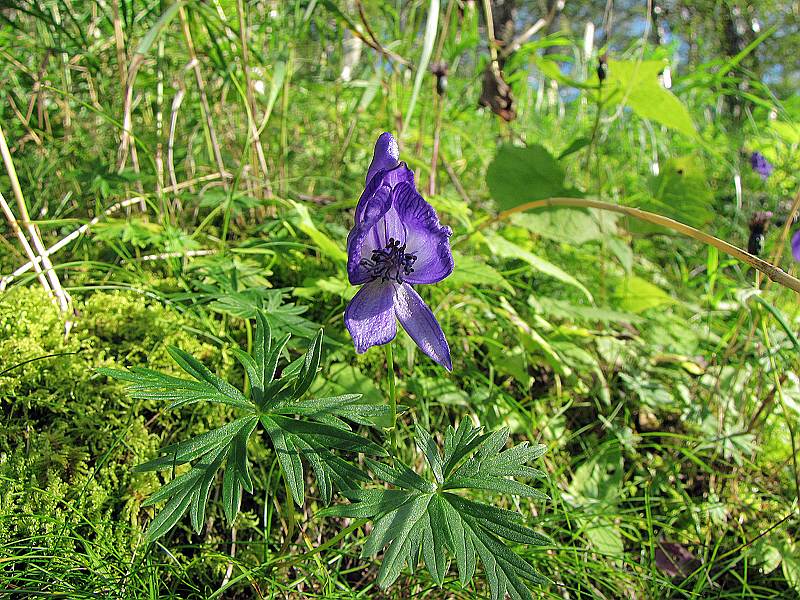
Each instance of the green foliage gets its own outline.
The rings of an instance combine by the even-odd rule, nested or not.
[[[694,156],[672,157],[664,163],[660,174],[651,178],[649,188],[650,196],[641,203],[640,208],[664,215],[691,226],[701,228],[714,218],[714,199],[712,191],[708,185],[708,175],[700,160]],[[664,229],[653,225],[636,223],[632,228],[638,232],[658,231],[663,233]]]
[[[489,191],[501,210],[506,210],[528,202],[554,197],[581,197],[580,192],[566,185],[564,172],[556,159],[541,145],[533,144],[523,148],[507,145],[501,146],[487,170],[486,179]]]
[[[48,248],[81,226],[81,234],[49,257],[73,300],[70,333],[31,269],[11,282],[4,278],[29,260],[4,220],[0,220],[0,557],[0,588],[9,597],[126,598],[398,598],[490,597],[491,585],[478,576],[463,590],[447,536],[428,568],[403,569],[394,586],[378,592],[379,561],[358,562],[364,520],[311,519],[343,485],[345,466],[369,472],[365,457],[324,444],[336,461],[306,447],[325,426],[367,436],[331,444],[378,442],[371,423],[387,426],[387,370],[381,351],[354,354],[341,314],[356,289],[348,284],[342,256],[375,138],[382,131],[400,132],[401,156],[415,172],[417,187],[453,231],[456,271],[422,292],[446,332],[456,368],[446,375],[415,359],[416,345],[401,333],[394,346],[398,416],[390,473],[410,464],[432,486],[437,480],[412,442],[414,421],[433,433],[471,417],[489,431],[507,427],[512,445],[535,439],[547,445],[547,480],[536,487],[553,498],[553,509],[538,513],[537,499],[472,489],[441,492],[516,515],[554,540],[546,549],[497,537],[507,550],[550,579],[529,588],[536,598],[790,598],[797,589],[798,308],[796,295],[758,280],[750,268],[662,229],[590,210],[544,209],[495,220],[499,211],[552,195],[585,196],[668,215],[745,248],[753,212],[772,211],[761,258],[783,253],[780,269],[797,272],[782,231],[798,186],[800,120],[793,13],[780,3],[752,2],[738,15],[730,3],[690,3],[649,20],[642,4],[614,3],[613,45],[600,48],[584,26],[603,18],[594,5],[565,3],[557,33],[539,30],[513,53],[502,26],[495,31],[516,119],[506,123],[479,105],[488,45],[481,2],[443,2],[435,15],[429,2],[134,2],[88,3],[9,0],[0,12],[0,120],[32,219]],[[326,331],[318,376],[301,399],[268,410],[266,424],[253,404],[271,383],[288,378],[287,395],[321,327]],[[142,504],[194,469],[188,512],[165,537],[147,546],[144,531],[178,492],[144,508]],[[272,350],[290,333],[272,381],[257,372],[255,318],[262,310],[273,332]],[[136,398],[95,369],[126,365],[156,373]],[[437,91],[432,72],[419,64],[427,23],[437,23],[430,61],[448,66],[447,89]],[[412,494],[389,482],[384,488],[347,471],[347,480],[372,493]],[[776,167],[766,181],[751,169],[748,156],[757,149]],[[200,452],[220,441],[220,447],[176,466],[164,447]],[[188,401],[168,410],[162,376]],[[132,136],[126,157],[118,152],[127,115]],[[605,52],[610,64],[601,90],[595,72]],[[148,460],[171,464],[162,470],[133,471]],[[665,556],[690,558],[682,568],[665,568]],[[413,118],[407,118],[416,79],[420,83]],[[399,543],[393,569],[407,561]],[[0,191],[12,189],[0,166]],[[671,40],[655,40],[667,25]],[[526,28],[524,9],[513,23]]]
[[[152,474],[135,474],[132,469],[138,458],[155,452],[160,431],[146,424],[155,412],[155,404],[145,400],[130,403],[122,394],[119,385],[97,375],[93,369],[99,365],[115,365],[117,360],[149,364],[153,368],[172,370],[166,345],[179,344],[212,363],[222,373],[230,367],[209,344],[198,341],[184,331],[190,322],[171,310],[131,292],[96,292],[87,299],[73,298],[78,318],[67,340],[57,308],[40,288],[19,286],[0,296],[0,444],[0,547],[6,559],[11,556],[34,569],[53,569],[60,574],[49,583],[69,596],[80,597],[93,588],[100,594],[107,592],[109,566],[134,563],[141,531],[140,521],[141,493],[155,483]],[[220,415],[210,411],[201,416],[178,412],[173,418],[161,418],[160,428],[202,429],[205,418],[218,419]],[[4,589],[26,588],[39,590],[28,569],[5,570]],[[91,582],[77,574],[87,569],[98,577]]]
[[[529,251],[495,233],[490,233],[485,236],[487,243],[495,255],[502,258],[511,258],[523,260],[536,270],[578,289],[584,294],[589,301],[592,301],[592,295],[586,287],[571,275],[567,273],[557,266]]]
[[[371,424],[373,419],[384,417],[388,407],[362,403],[359,393],[319,399],[302,399],[316,377],[322,349],[322,330],[315,336],[305,355],[291,364],[276,379],[276,371],[290,334],[274,342],[268,319],[260,311],[256,317],[255,339],[252,354],[236,349],[234,353],[246,372],[250,386],[250,397],[216,375],[189,354],[174,347],[168,348],[172,359],[195,380],[174,377],[141,367],[134,367],[127,371],[102,368],[99,373],[127,382],[132,398],[169,402],[168,410],[200,402],[220,403],[240,409],[241,416],[229,423],[190,439],[162,448],[158,457],[136,467],[139,472],[168,470],[191,463],[190,470],[178,476],[151,495],[144,506],[167,502],[147,529],[147,540],[152,541],[168,533],[188,510],[196,533],[202,530],[210,489],[224,462],[223,503],[226,516],[231,523],[238,513],[243,489],[254,492],[247,454],[248,442],[260,421],[270,439],[294,502],[301,506],[305,500],[302,456],[311,463],[324,502],[330,502],[333,486],[348,489],[367,478],[362,472],[332,453],[331,449],[385,456],[382,448],[352,432],[344,419],[363,424]]]
[[[682,102],[663,86],[659,79],[659,74],[669,65],[664,60],[632,60],[628,61],[610,60],[608,64],[608,76],[602,87],[601,99],[605,105],[621,105],[629,107],[640,117],[654,121],[681,133],[689,138],[697,138],[698,134],[687,109]]]
[[[527,583],[542,583],[547,580],[505,545],[501,538],[521,544],[550,545],[548,539],[529,528],[519,513],[476,501],[455,492],[485,492],[542,499],[548,498],[543,492],[514,478],[540,479],[545,474],[525,464],[544,454],[545,446],[529,446],[526,442],[504,450],[509,434],[507,429],[486,433],[463,419],[457,429],[447,426],[442,452],[428,431],[417,424],[415,439],[416,446],[423,455],[433,479],[425,479],[398,460],[394,467],[368,459],[368,465],[378,477],[399,489],[374,489],[346,490],[342,493],[353,503],[324,509],[320,515],[372,519],[374,526],[362,549],[362,557],[373,557],[384,551],[377,582],[385,588],[396,582],[405,563],[414,571],[421,555],[433,582],[442,587],[448,568],[447,553],[454,558],[462,586],[470,583],[480,558],[493,600],[504,598],[506,594],[515,599],[532,599]]]

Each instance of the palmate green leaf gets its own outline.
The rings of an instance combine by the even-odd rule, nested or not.
[[[169,401],[168,409],[172,409],[202,401],[226,404],[240,408],[251,408],[252,404],[238,392],[234,395],[224,393],[206,381],[194,381],[171,376],[144,368],[135,367],[127,371],[105,368],[97,369],[99,373],[128,383],[128,390],[131,397],[139,399],[153,399]]]
[[[547,581],[526,562],[505,545],[503,539],[522,544],[547,545],[551,541],[528,527],[522,514],[479,502],[452,490],[489,490],[506,494],[546,498],[545,494],[527,484],[511,479],[520,476],[534,478],[544,477],[543,473],[524,464],[543,455],[544,447],[522,444],[503,450],[508,440],[508,430],[484,433],[464,419],[457,429],[448,426],[441,451],[428,431],[417,425],[415,440],[429,467],[432,478],[426,479],[398,461],[393,466],[367,459],[370,470],[379,478],[399,489],[366,489],[343,491],[351,504],[330,507],[320,512],[319,516],[342,516],[373,520],[373,529],[362,549],[362,557],[374,557],[383,552],[383,557],[377,580],[381,587],[386,588],[396,581],[405,565],[414,570],[421,557],[433,580],[439,585],[443,585],[451,557],[455,562],[463,586],[473,578],[479,560],[482,564],[492,597],[499,600],[507,594],[515,599],[526,600],[533,598],[527,585]]]
[[[367,400],[360,394],[345,394],[340,396],[316,399],[307,399],[296,402],[282,402],[271,407],[271,412],[277,414],[294,414],[312,417],[318,420],[322,420],[330,416],[336,417],[339,422],[343,423],[342,419],[346,419],[355,423],[366,425],[373,425],[383,422],[389,414],[389,408],[385,405],[376,405]]]
[[[378,456],[385,456],[386,452],[382,447],[348,430],[320,422],[289,418],[283,415],[261,415],[261,421],[272,442],[289,489],[296,504],[302,505],[305,496],[304,489],[305,476],[301,457],[306,458],[311,464],[317,475],[323,475],[320,487],[321,494],[326,504],[331,498],[331,482],[335,481],[340,485],[355,476],[353,471],[342,473],[343,464],[330,460],[335,457],[326,449],[332,449]],[[365,477],[356,475],[356,479]]]
[[[233,350],[250,381],[250,397],[212,372],[194,357],[177,348],[168,348],[173,360],[194,379],[184,379],[145,369],[120,370],[100,369],[101,373],[128,383],[131,396],[168,401],[170,409],[201,401],[229,404],[243,413],[227,424],[161,449],[157,457],[134,468],[138,471],[163,471],[186,465],[190,468],[164,485],[147,499],[143,506],[165,503],[147,529],[147,540],[152,541],[169,532],[188,511],[193,529],[199,533],[204,521],[210,492],[222,470],[222,507],[230,523],[239,511],[243,490],[254,491],[247,454],[248,441],[260,422],[277,456],[281,471],[294,501],[301,506],[305,498],[304,460],[310,464],[315,475],[320,496],[326,504],[330,502],[334,488],[351,491],[368,480],[367,474],[333,453],[339,451],[385,457],[385,450],[370,440],[354,433],[347,421],[368,425],[388,417],[388,408],[368,403],[356,394],[316,399],[303,397],[314,382],[321,361],[322,331],[317,332],[305,354],[285,367],[279,379],[274,377],[289,338],[288,334],[275,342],[269,319],[262,312],[257,312],[252,353]]]
[[[160,450],[161,457],[136,466],[133,470],[141,472],[163,470],[179,465],[185,464],[206,454],[217,447],[229,445],[235,436],[248,427],[251,432],[257,421],[257,417],[251,416],[238,419],[224,426],[210,431],[180,443],[168,446]]]

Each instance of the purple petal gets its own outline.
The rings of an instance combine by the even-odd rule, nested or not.
[[[448,370],[452,371],[452,365],[449,347],[441,327],[428,306],[411,286],[405,283],[397,286],[394,298],[394,311],[398,319],[406,331],[424,353]]]
[[[356,222],[355,227],[349,232],[347,244],[348,262],[347,268],[350,284],[356,285],[366,283],[370,278],[368,270],[361,265],[362,258],[369,258],[373,250],[383,247],[379,242],[375,231],[377,223],[382,222],[384,216],[391,207],[391,188],[387,186],[381,186],[375,190],[371,196],[363,203],[362,218]]]
[[[800,262],[800,229],[793,234],[791,241],[792,252],[793,256],[796,261]]]
[[[379,137],[375,145],[372,161],[368,170],[365,183],[369,183],[373,176],[380,170],[387,170],[395,168],[398,164],[399,158],[399,148],[396,140],[390,133],[384,132]]]
[[[362,287],[347,306],[344,317],[346,326],[353,340],[357,353],[362,353],[372,346],[385,344],[394,339],[397,328],[393,300],[395,292],[395,286],[390,282],[384,282],[376,280]]]
[[[454,265],[449,239],[452,233],[451,228],[441,225],[435,210],[416,190],[412,184],[401,182],[394,189],[392,203],[405,229],[406,235],[404,241],[406,245],[406,252],[416,254],[417,258],[414,264],[414,271],[404,279],[415,284],[429,284],[441,281],[452,273]]]
[[[355,223],[358,224],[363,220],[363,213],[366,204],[378,188],[385,186],[393,188],[401,182],[406,181],[413,185],[414,183],[414,174],[403,161],[390,169],[377,172],[375,176],[370,178],[358,202],[355,213]]]
[[[758,151],[752,153],[750,158],[751,166],[764,180],[768,179],[773,170],[773,165]]]

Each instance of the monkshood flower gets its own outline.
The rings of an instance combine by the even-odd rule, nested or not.
[[[751,154],[750,159],[751,166],[754,171],[760,175],[763,180],[766,180],[771,174],[773,170],[773,165],[759,152],[756,151]]]
[[[425,354],[447,369],[452,370],[450,350],[441,327],[430,309],[410,284],[435,284],[451,274],[454,264],[449,242],[451,228],[441,225],[433,207],[416,191],[413,172],[399,159],[399,148],[391,133],[384,133],[378,138],[366,179],[366,187],[356,207],[354,228],[349,233],[347,244],[349,282],[354,285],[363,285],[348,305],[344,318],[357,352],[362,353],[373,346],[386,344],[395,338],[397,331],[397,320]]]
[[[793,234],[791,241],[792,252],[793,256],[796,261],[800,262],[800,229]]]

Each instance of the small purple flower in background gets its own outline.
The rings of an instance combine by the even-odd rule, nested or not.
[[[773,170],[773,165],[767,161],[767,160],[760,152],[754,151],[750,157],[751,168],[760,175],[763,180],[768,179]]]
[[[791,240],[791,244],[792,252],[793,256],[796,261],[800,262],[800,229],[793,234]]]
[[[377,140],[372,161],[366,177],[366,187],[355,210],[355,224],[349,234],[347,244],[349,282],[354,285],[363,285],[347,307],[344,318],[358,353],[362,353],[372,346],[386,344],[396,337],[398,320],[423,352],[448,370],[452,370],[450,350],[440,325],[429,308],[410,284],[434,284],[452,274],[454,264],[449,242],[452,229],[441,225],[433,207],[416,191],[413,172],[400,160],[397,142],[390,133],[383,133]]]

